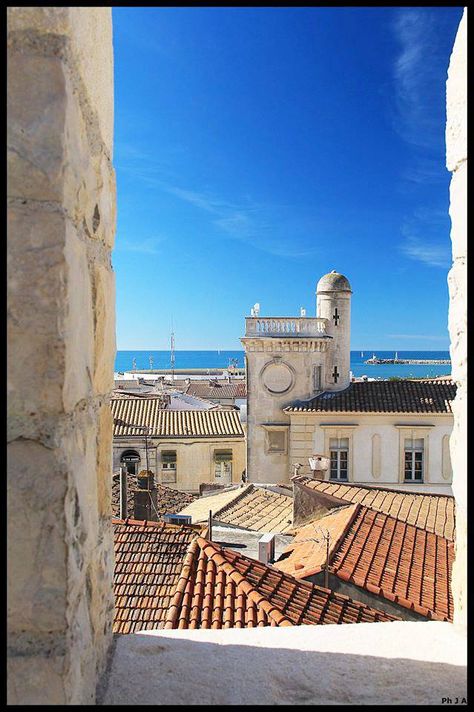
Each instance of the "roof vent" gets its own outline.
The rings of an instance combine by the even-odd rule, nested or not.
[[[181,525],[188,525],[192,524],[192,515],[186,515],[171,513],[167,513],[163,515],[163,520],[165,523]]]

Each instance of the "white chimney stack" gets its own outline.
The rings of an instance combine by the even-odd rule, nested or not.
[[[260,539],[258,543],[258,557],[259,561],[265,564],[272,564],[275,560],[275,535],[271,533],[265,533]]]

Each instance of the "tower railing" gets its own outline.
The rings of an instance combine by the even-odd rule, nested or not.
[[[316,317],[246,317],[246,336],[305,336],[320,337],[327,334],[328,319]]]

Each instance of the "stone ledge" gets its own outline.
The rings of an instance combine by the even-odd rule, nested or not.
[[[254,629],[150,631],[117,637],[115,651],[98,704],[158,704],[162,705],[211,704],[243,705],[248,704],[440,704],[443,697],[467,697],[466,646],[466,629],[446,623],[432,622],[420,623],[396,622],[349,625],[299,626],[284,629],[267,627]]]

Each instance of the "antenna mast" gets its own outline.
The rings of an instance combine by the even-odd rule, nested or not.
[[[172,382],[174,382],[175,357],[175,356],[174,333],[172,329],[171,333],[170,344],[170,360],[171,370]]]

